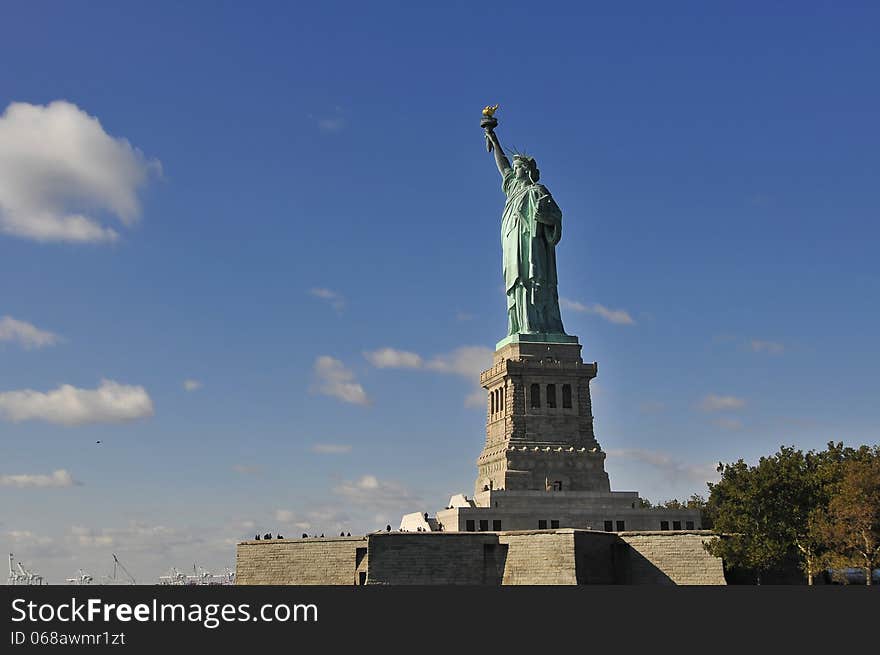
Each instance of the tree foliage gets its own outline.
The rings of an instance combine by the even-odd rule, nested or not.
[[[701,523],[703,529],[711,529],[713,524],[712,518],[708,510],[707,500],[702,495],[694,494],[684,501],[673,499],[667,500],[659,504],[658,507],[677,510],[685,509],[692,510],[699,510],[701,514]]]
[[[817,532],[827,545],[834,565],[859,567],[865,571],[866,584],[871,585],[872,572],[880,563],[880,456],[867,460],[849,460],[842,465],[842,475],[829,502],[827,510],[817,517],[816,526]]]
[[[709,485],[710,496],[703,510],[715,530],[725,536],[706,546],[712,553],[723,558],[727,567],[737,567],[754,571],[759,584],[764,572],[782,566],[787,562],[796,560],[810,585],[817,571],[847,554],[850,559],[861,553],[869,568],[880,554],[880,541],[876,529],[880,506],[869,482],[880,463],[880,449],[863,446],[857,450],[832,442],[824,452],[807,452],[784,446],[772,456],[762,457],[754,467],[741,460],[720,466],[721,481]]]

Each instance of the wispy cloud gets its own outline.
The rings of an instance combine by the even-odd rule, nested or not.
[[[456,349],[446,354],[437,355],[428,361],[425,366],[428,370],[446,374],[457,375],[470,383],[472,390],[465,398],[464,403],[467,408],[480,408],[485,407],[487,400],[486,392],[479,386],[480,374],[492,365],[494,350],[481,346],[465,346]]]
[[[0,318],[0,342],[16,342],[27,350],[36,349],[53,345],[62,340],[59,336],[49,331],[40,329],[30,323],[15,319],[8,315]]]
[[[746,339],[730,334],[722,334],[713,337],[713,342],[717,344],[733,344],[739,349],[759,353],[763,353],[773,355],[781,355],[785,350],[785,346],[782,342],[762,339]]]
[[[323,532],[330,536],[334,536],[337,531],[351,530],[351,517],[347,510],[337,506],[325,504],[305,511],[282,508],[275,510],[273,517],[276,522],[286,529],[292,529],[317,533]]]
[[[596,314],[605,320],[614,324],[625,325],[634,325],[635,321],[627,311],[622,309],[610,309],[598,303],[589,304],[585,304],[565,298],[559,298],[561,308],[581,313]]]
[[[379,480],[376,476],[367,474],[355,481],[344,481],[333,489],[334,494],[353,504],[381,510],[405,508],[421,501],[419,497],[397,482]]]
[[[85,207],[104,210],[118,219],[122,225],[130,227],[139,220],[141,209],[137,193],[153,173],[161,174],[161,166],[158,160],[148,160],[126,140],[108,135],[98,120],[71,103],[59,100],[44,106],[20,102],[11,103],[0,118],[0,232],[40,242],[106,243],[118,240],[120,233],[81,211]]]
[[[771,354],[782,354],[784,351],[784,345],[778,342],[754,339],[749,343],[750,347],[753,352],[761,352]]]
[[[186,391],[191,392],[195,391],[202,388],[203,384],[201,381],[193,379],[188,379],[183,381],[183,387]]]
[[[294,511],[282,509],[275,510],[274,516],[275,520],[281,523],[291,523],[295,521],[296,515]],[[308,525],[303,527],[309,527]]]
[[[82,389],[66,384],[52,391],[45,393],[28,389],[0,392],[0,418],[14,422],[40,420],[69,426],[96,423],[124,422],[151,416],[154,412],[152,400],[143,387],[128,385],[105,379],[97,389]]]
[[[81,548],[105,548],[114,547],[132,551],[151,552],[166,552],[180,546],[205,544],[208,540],[207,536],[197,532],[160,524],[151,524],[141,521],[130,521],[128,525],[121,527],[107,527],[93,528],[81,525],[71,526],[64,538],[71,545]]]
[[[71,487],[79,484],[66,469],[59,469],[50,474],[32,474],[0,475],[0,486],[8,486],[22,488],[32,487],[41,488],[58,488]]]
[[[363,354],[370,364],[377,368],[412,368],[417,369],[422,367],[423,363],[422,357],[415,353],[386,347],[375,351],[365,351]]]
[[[316,443],[310,449],[312,453],[333,455],[342,454],[349,454],[352,450],[352,445],[338,444]]]
[[[719,395],[710,393],[705,396],[700,403],[700,407],[703,411],[710,412],[739,410],[746,406],[746,402],[744,399],[730,395]]]
[[[494,352],[491,348],[481,346],[462,346],[448,353],[435,356],[424,365],[426,369],[437,372],[457,375],[469,380],[479,380],[480,373],[491,366]]]
[[[343,402],[365,406],[372,403],[362,386],[355,379],[354,373],[346,367],[340,360],[325,355],[317,358],[314,367],[315,383],[311,389],[321,394],[337,398]]]
[[[608,457],[627,459],[644,463],[655,468],[671,481],[679,481],[683,479],[687,481],[701,483],[717,480],[719,476],[713,464],[693,464],[685,462],[678,458],[663,452],[653,451],[642,449],[609,449],[607,453]]]
[[[339,293],[329,289],[320,287],[318,288],[313,288],[309,290],[310,295],[321,299],[327,302],[338,313],[342,313],[345,307],[346,302],[344,297]]]
[[[482,407],[486,401],[485,392],[479,386],[480,373],[491,366],[493,357],[493,350],[483,346],[462,346],[448,353],[439,354],[427,359],[416,353],[396,349],[388,347],[373,351],[364,351],[364,356],[372,365],[378,368],[417,369],[445,374],[460,376],[476,387],[465,399],[465,407]]]

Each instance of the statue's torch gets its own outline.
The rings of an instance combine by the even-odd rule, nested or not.
[[[485,131],[486,144],[488,152],[492,152],[494,147],[490,138],[490,134],[498,124],[498,120],[494,116],[494,114],[500,106],[497,104],[493,106],[486,106],[482,111],[481,126]]]

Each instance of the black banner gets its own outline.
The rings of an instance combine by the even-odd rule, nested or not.
[[[0,638],[0,652],[7,653],[106,648],[120,652],[154,652],[171,647],[173,654],[191,648],[243,649],[248,653],[270,653],[296,646],[401,650],[430,644],[442,648],[572,644],[594,647],[679,647],[758,639],[760,644],[777,643],[790,649],[795,645],[839,644],[842,635],[851,634],[855,640],[870,638],[880,612],[880,590],[862,587],[662,587],[626,586],[590,587],[367,587],[98,586],[11,586],[2,588],[4,633]]]

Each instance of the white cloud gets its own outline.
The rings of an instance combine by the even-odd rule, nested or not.
[[[465,346],[455,349],[449,353],[436,356],[425,364],[425,368],[432,371],[460,376],[470,384],[472,391],[465,397],[464,406],[471,408],[484,408],[487,401],[486,391],[479,386],[480,376],[483,370],[490,368],[492,364],[494,351],[489,348],[481,346]]]
[[[319,454],[346,454],[351,452],[353,446],[342,444],[330,444],[316,443],[310,448],[311,452]]]
[[[366,351],[362,354],[375,368],[421,368],[423,363],[422,358],[418,354],[386,347],[375,351]]]
[[[30,487],[44,488],[55,487],[70,487],[78,484],[67,470],[63,469],[59,469],[48,475],[42,474],[32,474],[0,475],[0,486],[9,486],[21,488]]]
[[[355,487],[362,491],[368,490],[370,491],[375,490],[381,488],[378,480],[375,476],[371,475],[364,475],[355,485]]]
[[[321,299],[327,301],[336,312],[340,313],[344,310],[346,302],[344,296],[337,292],[326,288],[313,288],[309,290],[310,295]]]
[[[344,481],[334,488],[333,492],[347,501],[354,504],[380,510],[396,509],[409,507],[416,503],[420,502],[420,498],[412,493],[400,484],[392,481],[381,481],[376,476],[368,474],[355,481]]]
[[[15,319],[8,315],[0,318],[0,341],[16,342],[27,350],[36,349],[55,344],[61,340],[59,336],[51,332],[40,329],[29,323]]]
[[[202,388],[203,384],[201,381],[193,379],[188,379],[183,381],[183,387],[186,391],[190,392],[195,391]]]
[[[755,339],[750,342],[750,347],[753,352],[765,352],[769,354],[780,354],[784,352],[784,345],[780,343],[771,341],[759,340]]]
[[[481,346],[463,346],[445,354],[437,355],[427,361],[416,353],[386,347],[375,351],[364,351],[364,357],[376,368],[418,369],[461,376],[473,385],[478,385],[465,399],[465,407],[484,407],[486,400],[485,391],[479,387],[479,379],[481,372],[492,365],[493,349]]]
[[[369,405],[371,402],[362,386],[356,382],[354,373],[345,367],[341,361],[332,357],[324,355],[318,357],[314,365],[314,371],[316,383],[312,388],[319,393],[340,399],[345,402],[360,405]]]
[[[683,480],[699,483],[718,480],[719,476],[713,464],[696,465],[685,462],[666,453],[641,449],[608,449],[607,453],[608,457],[627,459],[644,463],[656,468],[669,479],[677,482]]]
[[[138,221],[141,210],[137,192],[147,181],[152,172],[162,172],[158,160],[148,160],[126,140],[108,135],[98,120],[69,102],[58,100],[45,106],[19,102],[11,103],[0,118],[0,232],[42,242],[61,241],[85,243],[113,242],[119,238],[118,232],[85,213],[99,211],[113,215],[125,226],[130,227]]]
[[[80,425],[94,423],[123,422],[150,416],[154,413],[152,401],[144,387],[125,385],[105,378],[97,389],[80,389],[68,384],[46,393],[28,389],[14,391],[0,392],[0,416],[8,421],[17,422],[29,420],[40,420],[63,425]]]
[[[442,373],[458,375],[470,380],[479,380],[480,373],[492,365],[493,351],[487,347],[479,346],[462,346],[446,354],[437,355],[426,362],[419,354],[387,347],[374,351],[364,351],[364,356],[372,365],[378,368],[401,368],[424,369]]]
[[[700,404],[701,410],[709,412],[738,410],[744,407],[746,403],[744,399],[734,396],[724,396],[713,394],[708,394],[702,400]]]
[[[479,381],[479,377],[483,370],[491,367],[494,351],[489,348],[481,346],[464,346],[456,349],[447,354],[437,355],[426,363],[425,367],[429,370],[458,375],[472,381]]]
[[[334,536],[339,531],[352,530],[351,517],[345,509],[331,505],[316,506],[308,511],[299,511],[287,509],[277,509],[274,513],[274,521],[287,529],[295,529],[301,531],[307,531],[316,534],[323,532],[328,536]]]
[[[609,322],[622,325],[632,325],[636,322],[627,311],[621,309],[613,310],[597,303],[586,305],[579,302],[560,297],[559,302],[561,308],[570,310],[581,313],[595,314]]]
[[[173,548],[181,546],[203,544],[208,540],[205,536],[196,532],[183,530],[165,525],[152,525],[139,521],[130,521],[126,527],[117,527],[91,528],[79,525],[71,526],[65,538],[68,543],[83,548],[95,548],[114,547],[127,550],[146,552],[152,551],[167,552]]]

